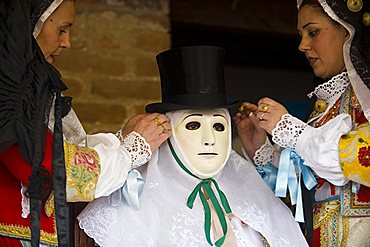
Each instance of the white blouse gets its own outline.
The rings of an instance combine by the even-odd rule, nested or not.
[[[124,139],[119,132],[115,135],[111,133],[100,133],[92,135],[87,135],[82,125],[72,108],[71,111],[62,119],[63,125],[63,131],[64,137],[67,142],[92,148],[99,154],[101,169],[97,184],[95,198],[109,195],[124,185],[127,178],[128,172],[132,169],[140,166],[148,162],[151,157],[150,145],[137,132],[132,132],[127,136]],[[49,127],[52,131],[54,123],[54,115],[53,111],[54,107],[52,105],[49,120]],[[133,150],[131,147],[135,142],[137,149]]]
[[[278,167],[279,158],[281,149],[286,147],[293,148],[304,161],[304,163],[308,166],[320,177],[325,179],[336,186],[344,186],[348,181],[343,175],[339,162],[338,153],[338,145],[340,137],[351,130],[352,126],[351,117],[347,114],[340,114],[326,123],[322,126],[317,128],[311,127],[309,124],[319,120],[324,116],[339,98],[350,84],[347,73],[343,72],[327,82],[316,87],[314,91],[307,96],[311,97],[314,93],[320,99],[324,100],[328,106],[326,111],[311,119],[306,123],[288,114],[283,115],[282,118],[272,132],[273,141],[278,145],[272,145],[267,139],[265,144],[256,152],[254,159],[256,165],[263,165],[269,162]]]

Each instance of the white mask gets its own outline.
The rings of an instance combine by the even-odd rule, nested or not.
[[[225,165],[229,155],[231,146],[231,135],[230,118],[226,109],[211,109],[207,110],[201,109],[192,109],[188,110],[176,111],[176,115],[180,112],[181,114],[173,127],[173,134],[179,148],[189,167],[199,178],[209,178],[215,176]]]

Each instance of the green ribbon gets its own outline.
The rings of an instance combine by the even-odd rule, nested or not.
[[[221,224],[224,235],[214,243],[217,247],[221,246],[224,242],[226,237],[227,229],[227,224],[225,216],[222,209],[228,214],[232,212],[230,206],[226,197],[224,193],[220,189],[217,182],[213,178],[201,179],[195,175],[190,172],[180,160],[175,152],[173,146],[168,138],[168,143],[172,154],[179,166],[187,173],[193,177],[201,180],[191,193],[188,198],[187,202],[187,206],[191,209],[193,208],[193,205],[198,193],[202,203],[205,213],[204,228],[206,236],[207,241],[212,247],[213,245],[210,237],[211,223],[211,211],[206,199],[204,192],[202,191],[202,187],[203,187],[216,211],[219,220]],[[210,184],[213,183],[217,191],[221,201],[222,208]]]

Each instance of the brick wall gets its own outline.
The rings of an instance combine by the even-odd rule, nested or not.
[[[116,132],[128,118],[138,113],[143,113],[146,104],[160,100],[160,82],[155,58],[156,54],[170,47],[170,40],[169,31],[170,27],[168,14],[169,10],[169,0],[77,0],[77,12],[75,24],[72,30],[72,48],[64,52],[55,65],[61,72],[64,81],[69,88],[65,94],[73,96],[73,107],[88,133],[105,132]]]

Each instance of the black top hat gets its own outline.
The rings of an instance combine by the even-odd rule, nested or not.
[[[146,106],[146,111],[164,113],[170,111],[199,108],[231,108],[237,103],[236,99],[228,104],[225,92],[224,67],[224,62],[225,52],[223,48],[211,46],[192,46],[187,47],[177,48],[164,51],[156,56],[159,69],[161,82],[162,102],[153,103]]]

